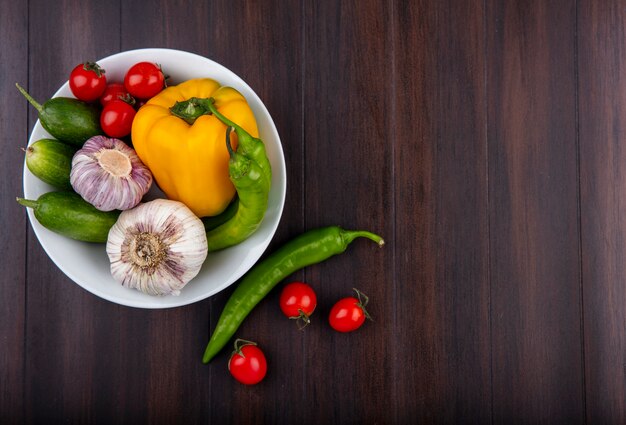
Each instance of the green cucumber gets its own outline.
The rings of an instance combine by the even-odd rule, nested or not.
[[[94,136],[102,134],[100,123],[100,109],[94,104],[89,104],[74,98],[62,97],[53,98],[41,104],[34,100],[17,82],[16,86],[32,106],[37,109],[40,121],[44,129],[54,137],[59,140],[78,147],[82,147],[83,143],[88,139]]]
[[[74,192],[49,192],[42,195],[36,200],[30,200],[22,198],[17,198],[17,202],[26,207],[33,208],[35,217],[41,225],[52,231],[67,237],[81,241],[103,243],[107,241],[109,230],[116,222],[120,212],[116,211],[103,212],[98,210]]]
[[[66,144],[54,139],[42,139],[33,143],[26,150],[26,164],[31,173],[43,181],[59,189],[68,190],[73,190],[70,181],[70,176],[72,159],[76,149]]]

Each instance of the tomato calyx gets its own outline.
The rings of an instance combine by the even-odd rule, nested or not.
[[[243,347],[247,346],[248,345],[257,346],[257,343],[239,338],[235,340],[234,345],[234,350],[231,354],[229,360],[233,358],[236,355],[238,355],[245,359],[245,355],[242,351]],[[230,370],[230,360],[228,366]]]
[[[353,288],[356,295],[342,298],[335,303],[331,309],[328,318],[330,326],[335,330],[339,332],[351,332],[360,328],[367,319],[372,320],[372,318],[367,311],[365,307],[369,303],[369,298],[357,289]]]
[[[102,75],[106,73],[105,69],[101,67],[95,62],[90,62],[88,61],[83,63],[83,69],[86,71],[92,71],[96,73],[97,77],[101,77]]]
[[[125,94],[121,96],[117,96],[117,99],[115,100],[120,100],[132,106],[135,106],[136,104],[136,99],[128,93]]]
[[[369,298],[363,293],[357,289],[353,288],[357,296],[358,302],[356,305],[361,308],[366,319],[373,321],[373,319],[365,308],[369,301]]]
[[[234,344],[235,350],[231,355],[228,362],[228,369],[231,375],[240,383],[248,385],[253,385],[258,383],[263,380],[267,372],[267,360],[262,350],[253,342],[241,339],[237,339]]]
[[[279,300],[279,306],[283,314],[290,319],[296,320],[297,325],[299,330],[302,330],[311,323],[310,317],[314,312],[317,306],[317,297],[313,288],[305,282],[294,281],[284,286],[281,292]]]
[[[168,86],[167,81],[170,77],[171,76],[164,73],[164,72],[161,64],[156,63],[155,65],[157,66],[163,76],[164,80],[163,82],[164,88],[167,88]]]
[[[302,330],[311,323],[311,321],[309,317],[302,309],[298,309],[299,316],[293,316],[289,317],[289,319],[296,320],[296,323],[299,330]]]

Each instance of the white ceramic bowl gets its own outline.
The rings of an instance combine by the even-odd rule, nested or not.
[[[154,297],[132,289],[124,288],[111,277],[109,263],[104,244],[92,244],[75,241],[52,232],[41,226],[35,218],[32,210],[28,209],[29,218],[37,238],[52,261],[72,280],[95,295],[118,304],[142,308],[168,308],[190,304],[206,298],[231,285],[256,263],[269,244],[278,226],[283,209],[286,192],[286,174],[284,157],[278,133],[269,112],[254,91],[240,78],[222,65],[203,57],[183,51],[164,49],[140,49],[116,54],[97,61],[106,70],[107,82],[122,81],[126,70],[136,62],[147,61],[158,63],[171,78],[168,82],[172,86],[188,79],[204,77],[213,78],[222,84],[236,88],[246,98],[256,117],[261,138],[265,143],[273,173],[268,211],[259,229],[243,243],[216,253],[209,254],[200,272],[181,292],[179,296]],[[27,199],[37,199],[42,193],[55,190],[31,174],[24,164],[24,194]],[[30,137],[29,145],[49,135],[37,120]],[[53,96],[73,97],[66,82]]]

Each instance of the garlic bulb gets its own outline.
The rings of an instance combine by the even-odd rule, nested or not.
[[[74,190],[88,202],[101,211],[124,210],[131,208],[137,205],[150,188],[153,179],[150,171],[141,161],[133,149],[128,146],[121,140],[102,136],[94,136],[86,141],[83,146],[73,157],[70,178],[70,182]]]
[[[181,202],[163,199],[157,199],[122,212],[116,223],[109,232],[106,249],[111,265],[112,277],[126,287],[133,288],[150,295],[179,295],[181,289],[193,278],[197,275],[207,255],[207,241],[203,223],[190,209]]]

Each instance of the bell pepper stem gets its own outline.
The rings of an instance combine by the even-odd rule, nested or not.
[[[20,92],[28,101],[32,106],[36,108],[38,112],[42,112],[42,105],[37,102],[24,88],[19,85],[19,83],[14,84]]]
[[[250,141],[254,139],[254,137],[236,123],[232,121],[218,111],[215,105],[215,98],[201,98],[193,97],[181,102],[176,102],[175,105],[170,108],[170,112],[174,115],[184,120],[190,125],[194,123],[196,119],[203,115],[209,114],[213,114],[224,124],[234,129],[239,141]]]
[[[195,120],[201,116],[209,113],[202,103],[199,101],[202,100],[194,97],[184,101],[180,102],[176,102],[175,105],[170,108],[170,113],[184,120],[191,125],[195,122]]]

